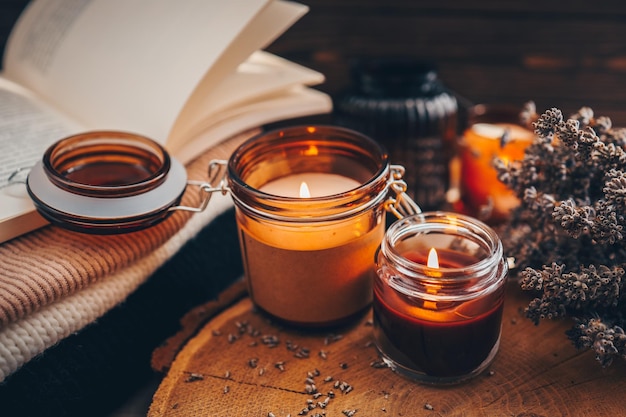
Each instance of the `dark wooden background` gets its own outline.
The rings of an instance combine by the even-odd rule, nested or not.
[[[453,90],[473,103],[507,103],[520,106],[527,100],[535,100],[540,111],[550,107],[558,107],[569,113],[584,105],[592,107],[597,114],[610,116],[616,125],[626,126],[626,2],[619,0],[574,1],[552,0],[531,1],[522,0],[301,0],[312,8],[307,15],[271,46],[269,50],[322,72],[328,77],[321,89],[335,95],[344,90],[350,83],[349,68],[354,59],[385,57],[412,57],[434,61],[439,69],[441,79]],[[7,33],[26,0],[0,0],[0,42],[3,46]]]

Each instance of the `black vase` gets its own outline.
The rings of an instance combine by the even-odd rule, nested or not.
[[[405,179],[409,187],[408,192],[424,211],[444,208],[449,180],[449,162],[456,152],[457,122],[458,106],[456,97],[440,81],[434,67],[429,63],[418,61],[385,60],[360,63],[353,68],[353,85],[350,90],[335,98],[334,109],[334,120],[336,124],[362,132],[383,144],[389,152],[391,163],[402,165],[406,168]]]

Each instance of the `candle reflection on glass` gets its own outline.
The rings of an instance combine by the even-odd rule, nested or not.
[[[503,286],[506,270],[500,241],[491,229],[472,218],[444,213],[426,213],[398,221],[386,233],[378,258],[378,276],[374,285],[374,331],[376,343],[385,361],[395,371],[420,381],[430,383],[456,383],[476,375],[485,369],[498,351],[503,303]]]

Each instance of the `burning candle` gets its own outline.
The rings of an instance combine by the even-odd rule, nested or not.
[[[234,153],[228,163],[228,184],[235,203],[244,268],[251,299],[258,308],[274,317],[293,324],[309,326],[330,325],[346,321],[367,309],[371,303],[374,268],[372,260],[383,236],[385,225],[385,207],[391,182],[396,181],[386,154],[376,142],[351,130],[331,127],[309,127],[297,126],[264,134],[245,143]]]
[[[532,143],[534,136],[532,131],[520,125],[518,113],[513,110],[501,109],[490,109],[483,106],[477,106],[472,122],[463,134],[460,143],[461,172],[460,176],[462,201],[468,213],[478,214],[486,211],[490,217],[484,217],[494,222],[504,219],[510,211],[519,204],[519,200],[512,190],[499,181],[493,163],[494,159],[499,158],[505,162],[523,159],[526,147]]]
[[[377,260],[377,278],[374,285],[374,333],[377,346],[386,362],[393,370],[422,382],[433,383],[456,383],[477,375],[489,365],[495,356],[499,346],[501,323],[507,267],[503,257],[501,243],[494,231],[484,224],[467,216],[437,212],[408,217],[393,224],[385,234]]]
[[[291,175],[274,180],[262,186],[259,191],[278,196],[290,197],[311,198],[321,197],[343,193],[353,189],[358,188],[361,184],[357,181],[351,178],[344,176],[335,174],[314,172],[304,173]]]

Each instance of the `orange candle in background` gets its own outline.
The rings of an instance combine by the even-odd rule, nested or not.
[[[461,165],[460,170],[460,183],[463,211],[490,222],[495,222],[505,219],[509,212],[519,204],[519,200],[511,190],[498,180],[496,171],[493,165],[494,159],[498,158],[506,162],[523,159],[526,147],[531,144],[535,134],[528,129],[504,118],[495,118],[491,122],[486,113],[479,121],[472,124],[464,131],[460,141],[459,148]],[[509,118],[515,120],[516,115]]]

